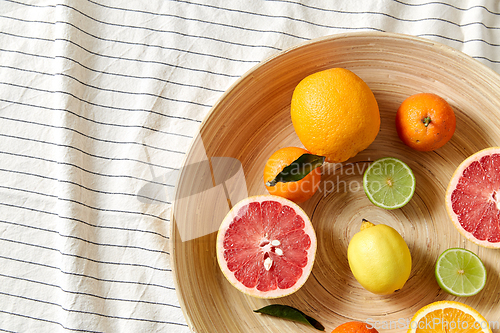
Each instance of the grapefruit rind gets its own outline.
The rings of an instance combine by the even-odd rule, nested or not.
[[[437,310],[442,310],[447,308],[451,308],[458,309],[467,314],[471,316],[475,319],[475,323],[479,324],[481,328],[480,332],[487,333],[492,333],[490,328],[489,323],[478,311],[471,307],[467,305],[460,302],[454,301],[436,301],[425,306],[418,310],[412,318],[410,322],[409,327],[407,333],[417,333],[417,326],[420,320],[430,313]],[[485,327],[481,327],[482,324]]]
[[[247,295],[258,298],[269,299],[283,297],[292,294],[302,287],[310,275],[314,263],[317,246],[317,241],[315,231],[309,218],[302,208],[292,201],[285,198],[273,195],[259,195],[257,196],[252,196],[242,200],[232,207],[222,222],[217,235],[216,246],[217,261],[222,272],[226,279],[237,289]],[[287,205],[294,209],[296,214],[300,216],[304,221],[305,225],[303,230],[311,238],[311,246],[306,250],[308,261],[306,266],[302,268],[302,274],[292,287],[285,289],[277,289],[270,291],[263,292],[253,288],[249,288],[242,284],[228,268],[224,256],[224,248],[223,246],[224,236],[230,224],[237,215],[240,209],[246,205],[253,202],[263,202],[265,201],[276,201],[283,205]]]
[[[455,227],[462,235],[470,241],[480,246],[488,248],[499,249],[500,247],[500,242],[494,243],[477,239],[474,235],[463,228],[460,223],[458,219],[458,215],[453,211],[452,206],[451,198],[453,191],[456,187],[459,181],[461,176],[466,168],[474,161],[479,161],[482,157],[494,154],[500,154],[500,147],[490,147],[479,151],[473,154],[464,160],[457,168],[453,174],[451,178],[448,186],[446,192],[445,199],[447,212]]]

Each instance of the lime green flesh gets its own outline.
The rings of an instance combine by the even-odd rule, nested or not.
[[[436,279],[440,287],[447,292],[455,296],[461,296],[463,297],[475,295],[483,288],[486,282],[486,270],[484,265],[478,256],[472,252],[461,248],[454,248],[444,251],[438,258],[435,269],[435,273]]]
[[[390,157],[375,160],[365,172],[363,179],[363,187],[367,196],[372,203],[379,207],[387,209],[395,209],[400,208],[407,204],[411,199],[415,190],[415,178],[411,169],[405,163],[398,159]]]

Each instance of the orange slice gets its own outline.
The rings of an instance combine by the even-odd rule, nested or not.
[[[437,301],[422,308],[415,314],[410,322],[408,333],[490,333],[492,332],[489,326],[489,322],[477,311],[471,307],[462,303],[454,301]]]

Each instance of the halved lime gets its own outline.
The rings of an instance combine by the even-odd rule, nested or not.
[[[407,204],[411,199],[415,190],[415,178],[412,171],[407,164],[396,158],[390,157],[375,160],[366,170],[363,177],[363,187],[366,194],[370,201],[377,206],[386,209],[395,209],[400,208]]]
[[[441,288],[452,295],[465,297],[477,294],[486,285],[486,270],[484,265],[478,256],[474,253],[468,250],[460,248],[450,248],[442,253],[437,260],[435,268],[435,276],[438,283]]]

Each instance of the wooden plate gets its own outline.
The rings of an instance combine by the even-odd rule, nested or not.
[[[475,308],[491,321],[500,321],[500,252],[479,247],[461,237],[447,216],[444,201],[445,190],[455,169],[466,157],[483,148],[500,145],[500,77],[480,63],[458,51],[435,42],[410,36],[382,33],[349,33],[319,38],[282,52],[256,66],[237,81],[219,100],[201,126],[200,135],[193,143],[181,172],[172,213],[171,257],[179,298],[189,326],[196,332],[316,332],[303,325],[254,313],[253,310],[273,302],[291,305],[318,319],[330,331],[340,324],[350,320],[366,321],[387,332],[400,332],[418,309],[436,300],[458,300]],[[294,294],[277,300],[265,300],[249,297],[239,292],[225,279],[218,266],[215,253],[216,229],[228,207],[225,195],[231,195],[226,188],[212,186],[221,183],[206,164],[213,157],[233,157],[241,162],[249,196],[266,193],[262,178],[265,161],[275,150],[287,146],[302,146],[292,127],[289,111],[292,92],[299,81],[309,74],[332,67],[343,67],[352,70],[370,86],[378,102],[381,113],[381,129],[374,143],[345,164],[325,164],[321,190],[302,206],[311,218],[318,237],[318,251],[312,273],[305,285]],[[411,276],[403,289],[389,296],[380,296],[369,293],[358,284],[349,270],[346,253],[349,240],[359,229],[362,218],[392,226],[402,234],[410,249],[413,260]],[[397,107],[407,97],[418,92],[434,92],[446,99],[457,113],[457,129],[451,141],[437,151],[424,153],[411,150],[398,139],[394,123]],[[401,209],[389,211],[373,206],[366,197],[361,186],[362,173],[370,161],[387,156],[398,157],[413,169],[417,183],[416,192],[410,203]],[[439,288],[434,277],[434,264],[439,254],[449,247],[463,247],[476,252],[486,265],[488,278],[485,290],[470,298],[458,298],[448,295]],[[195,199],[191,194],[206,192],[205,200]]]

